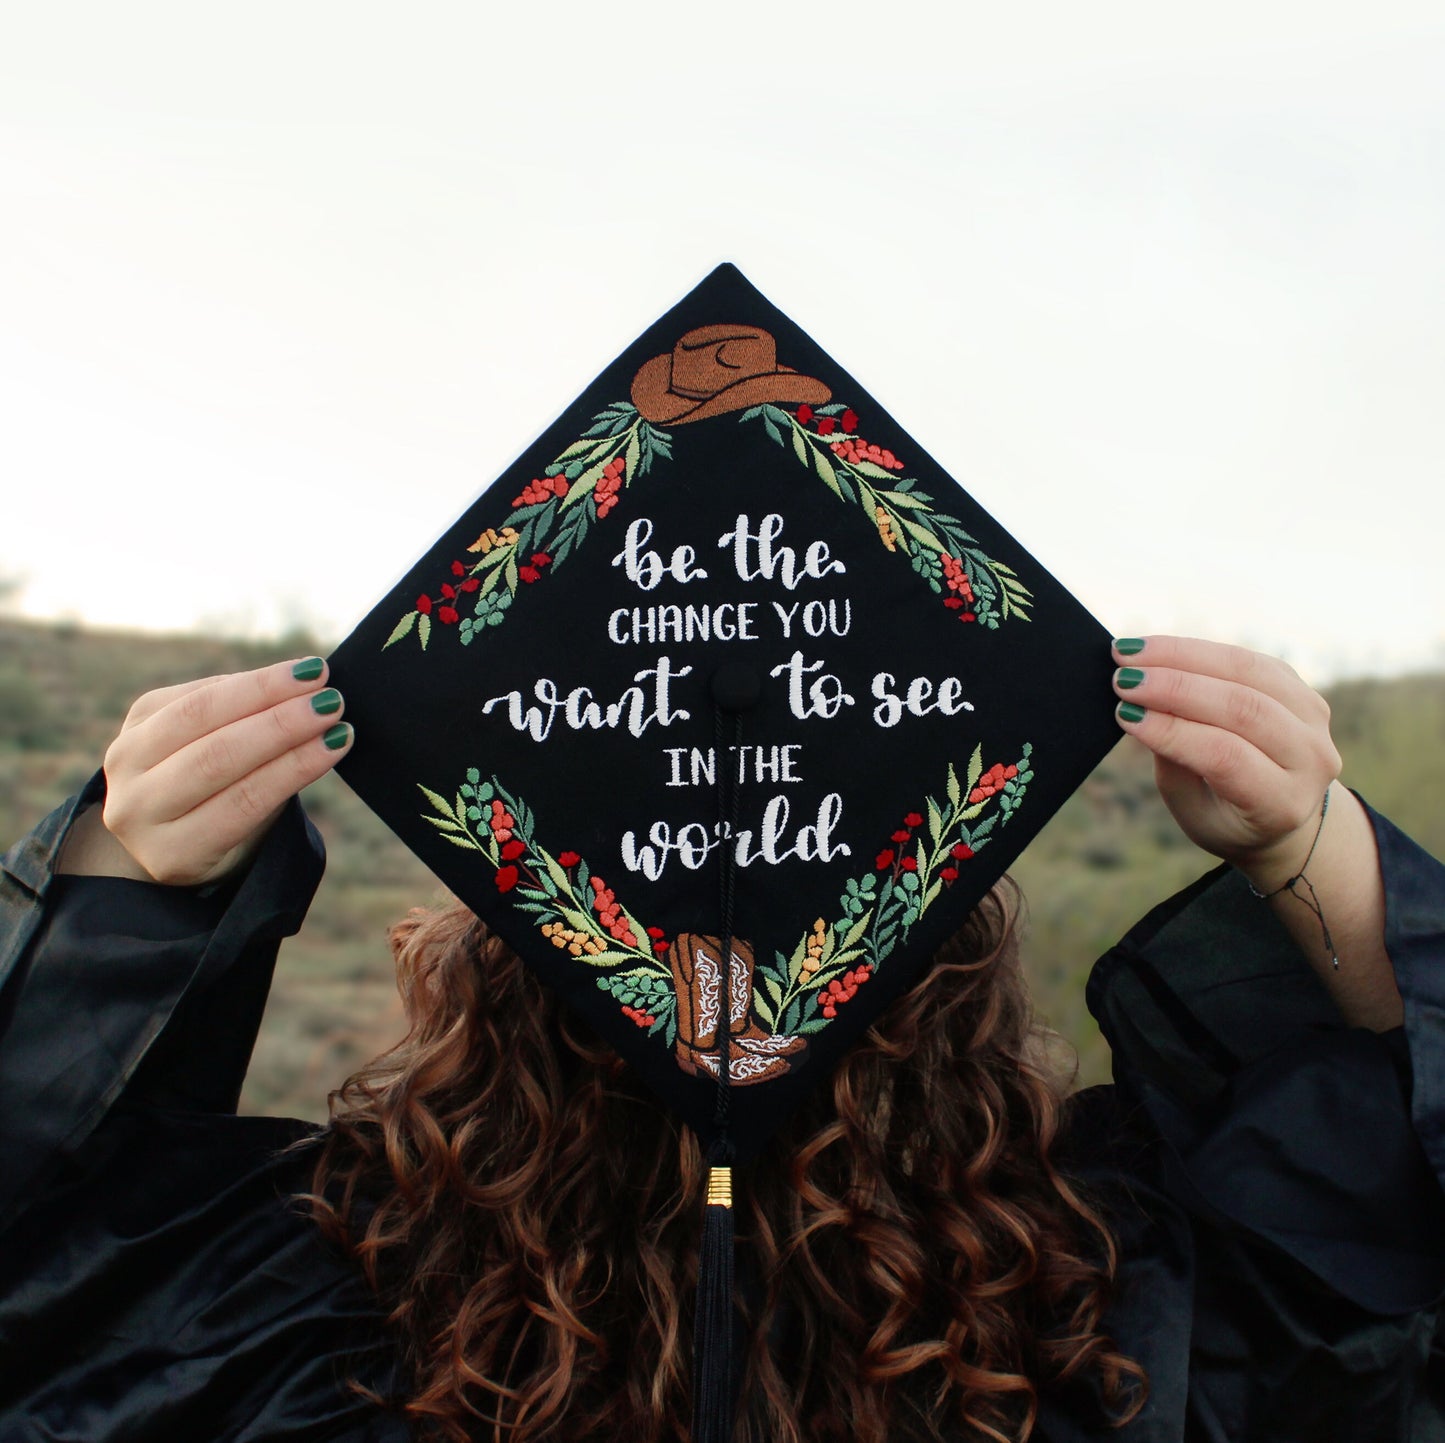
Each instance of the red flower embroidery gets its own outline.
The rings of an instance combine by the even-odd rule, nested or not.
[[[514,838],[504,844],[501,849],[501,856],[506,861],[513,861],[523,856],[526,850],[525,844],[521,840]]]
[[[513,865],[507,865],[500,868],[496,875],[496,884],[499,891],[505,893],[513,889],[519,880],[519,873],[517,867]]]
[[[911,855],[903,858],[900,864],[903,871],[908,872],[916,872],[917,868],[917,861],[915,857]]]
[[[840,419],[842,427],[845,432],[855,432],[858,424],[858,416],[851,408],[844,411]]]
[[[430,615],[433,603],[428,595],[422,595],[417,598],[415,609],[423,615]]]
[[[900,830],[891,834],[890,840],[896,844],[903,844],[907,843],[910,837],[910,832],[906,830]]]
[[[974,854],[973,850],[967,844],[961,843],[957,843],[951,849],[951,854],[955,859],[964,860],[972,858]]]
[[[939,877],[946,882],[951,882],[957,879],[958,872],[956,868],[951,866],[940,869]]]
[[[536,568],[529,565],[519,567],[518,574],[522,582],[530,584],[536,582],[540,577],[540,571]]]
[[[915,811],[907,813],[904,819],[905,825],[910,828],[916,827],[922,824],[923,816]]]
[[[879,853],[876,859],[876,866],[878,870],[884,870],[891,866],[894,860],[894,852],[890,849],[885,849]]]
[[[456,609],[450,606],[440,606],[437,611],[438,618],[445,624],[454,624],[458,622],[459,618],[459,614]]]
[[[837,425],[836,419],[830,416],[821,418],[818,423],[817,428],[818,434],[825,436],[830,435],[836,429]]]
[[[448,600],[454,600],[457,594],[456,588],[445,582],[441,588],[441,595]]]
[[[806,425],[812,420],[814,413],[812,407],[806,403],[799,406],[796,413],[796,417],[800,424]]]
[[[560,865],[565,869],[569,869],[576,866],[581,860],[580,855],[574,851],[568,850],[562,852],[557,859]]]
[[[451,566],[452,575],[460,577],[466,574],[466,567],[459,560],[453,562]]]
[[[478,590],[481,584],[480,578],[475,577],[471,577],[460,583],[459,589],[461,592],[468,593]]]

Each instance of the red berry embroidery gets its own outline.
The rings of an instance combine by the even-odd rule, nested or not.
[[[845,432],[851,433],[857,430],[858,418],[856,413],[850,408],[843,412],[840,419],[842,428]]]
[[[588,881],[594,895],[593,904],[600,921],[612,937],[629,947],[637,947],[638,939],[623,915],[612,890],[605,885],[599,877],[593,876]]]
[[[459,618],[459,614],[454,607],[448,605],[437,608],[437,616],[444,624],[454,624],[458,622]]]
[[[823,1016],[831,1019],[837,1015],[837,1008],[853,998],[858,988],[869,980],[872,970],[870,964],[862,963],[837,978],[832,979],[818,994]]]
[[[805,403],[799,406],[796,413],[796,417],[800,424],[806,425],[812,420],[814,413],[812,407]]]
[[[942,565],[948,594],[944,596],[943,603],[946,607],[959,613],[959,621],[970,622],[976,620],[976,613],[970,609],[976,602],[975,594],[962,563],[956,558],[945,552],[939,552],[939,559]]]
[[[429,615],[432,610],[433,603],[428,595],[422,595],[417,598],[415,609],[423,615]]]
[[[515,821],[500,800],[495,799],[490,803],[491,815],[487,820],[494,839],[500,845],[504,844],[512,838]]]
[[[849,438],[831,444],[831,451],[851,466],[861,461],[868,461],[889,471],[898,471],[903,469],[903,463],[897,459],[891,451],[855,438]]]
[[[451,565],[451,571],[453,575],[459,577],[464,576],[466,572],[466,568],[464,564],[456,559]]]
[[[622,457],[614,457],[604,470],[594,489],[594,500],[596,505],[598,518],[602,519],[615,507],[624,476],[625,462]]]
[[[520,495],[514,498],[512,502],[513,507],[536,504],[565,497],[569,489],[569,483],[561,473],[539,480],[535,479],[529,482]]]
[[[1007,765],[996,764],[983,774],[969,796],[970,803],[977,803],[987,799],[1003,789],[1006,783],[1018,775],[1017,765]]]

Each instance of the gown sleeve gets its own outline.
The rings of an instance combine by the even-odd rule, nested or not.
[[[115,878],[55,875],[55,862],[74,817],[104,797],[100,775],[0,860],[0,1436],[97,1443],[189,1437],[262,1443],[281,1438],[376,1443],[410,1436],[400,1422],[344,1386],[348,1378],[391,1392],[395,1357],[359,1271],[332,1251],[289,1195],[307,1190],[315,1126],[290,1119],[236,1116],[236,1105],[263,1012],[280,941],[299,927],[324,868],[321,840],[293,799],[242,876],[217,888],[188,889]]]
[[[1156,1393],[1139,1427],[1121,1436],[1227,1443],[1302,1439],[1378,1443],[1445,1439],[1445,1378],[1440,1348],[1445,1259],[1445,868],[1371,809],[1386,897],[1385,943],[1404,1003],[1404,1026],[1382,1033],[1349,1026],[1281,923],[1232,868],[1220,867],[1156,908],[1095,965],[1087,1000],[1113,1050],[1115,1085],[1081,1095],[1086,1157],[1117,1198],[1123,1269],[1115,1335],[1150,1369]]]

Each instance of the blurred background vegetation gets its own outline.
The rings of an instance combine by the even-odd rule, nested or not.
[[[328,776],[304,793],[305,806],[327,840],[330,862],[303,932],[285,943],[242,1102],[242,1110],[323,1119],[328,1091],[401,1035],[402,1022],[385,935],[389,922],[444,895],[434,878],[337,778]],[[1136,743],[1120,745],[1043,831],[1013,869],[1029,903],[1026,955],[1039,1012],[1078,1052],[1080,1085],[1108,1079],[1107,1050],[1084,1006],[1083,987],[1091,964],[1150,907],[1215,864],[1180,835],[1153,788],[1151,759]],[[0,619],[0,850],[86,781],[136,696],[158,686],[329,649],[304,632],[261,643],[95,631]],[[1445,851],[1445,673],[1339,684],[1327,690],[1346,781],[1440,858]]]

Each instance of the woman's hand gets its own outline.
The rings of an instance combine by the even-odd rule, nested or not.
[[[208,678],[150,692],[137,699],[103,761],[108,790],[103,809],[89,809],[73,826],[59,864],[59,871],[126,876],[178,885],[213,882],[247,862],[288,800],[347,754],[354,735],[350,724],[341,723],[342,696],[326,684],[326,665],[318,657]]]
[[[1350,1024],[1380,1031],[1400,1025],[1404,1011],[1384,942],[1384,892],[1373,826],[1363,806],[1347,788],[1334,784],[1342,763],[1330,737],[1328,705],[1284,662],[1233,646],[1165,635],[1114,642],[1119,723],[1153,752],[1158,790],[1183,831],[1194,843],[1238,867],[1270,902]],[[1304,870],[1307,881],[1284,888]]]
[[[1122,726],[1154,752],[1156,780],[1163,799],[1183,831],[1195,844],[1242,869],[1262,892],[1280,885],[1303,864],[1317,829],[1325,793],[1339,773],[1342,761],[1329,736],[1329,705],[1283,661],[1235,646],[1170,636],[1115,641],[1117,712]]]

